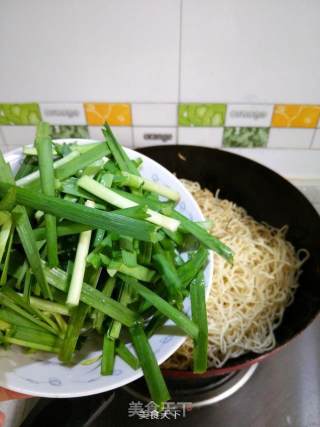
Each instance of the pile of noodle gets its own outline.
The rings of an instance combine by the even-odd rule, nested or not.
[[[208,360],[208,367],[222,367],[228,359],[237,357],[247,352],[262,353],[272,349],[275,345],[274,330],[280,325],[286,307],[292,302],[298,285],[299,269],[308,255],[304,249],[296,252],[293,246],[285,239],[286,227],[279,229],[258,222],[248,215],[244,209],[227,200],[219,199],[218,194],[214,196],[208,189],[202,189],[198,183],[181,180],[199,204],[205,218],[214,221],[210,232],[219,238],[234,251],[234,265],[229,264],[220,256],[214,255],[214,268],[213,281],[207,305],[209,337]],[[192,340],[188,339],[162,367],[171,369],[192,369]]]

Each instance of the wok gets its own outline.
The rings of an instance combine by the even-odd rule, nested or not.
[[[163,370],[164,375],[170,380],[184,379],[188,381],[201,377],[204,381],[214,376],[227,374],[248,367],[269,357],[277,352],[303,331],[313,321],[320,311],[320,217],[314,208],[301,192],[285,179],[270,169],[244,157],[221,150],[201,147],[177,145],[179,146],[159,146],[143,148],[139,151],[157,161],[171,171],[176,173],[178,177],[199,181],[202,187],[206,187],[213,192],[220,188],[220,197],[228,199],[245,208],[249,214],[259,221],[264,221],[275,227],[289,226],[287,237],[296,248],[306,248],[311,254],[310,259],[304,264],[299,286],[293,303],[286,310],[282,323],[275,332],[277,345],[273,350],[262,354],[249,353],[230,360],[220,369],[210,369],[204,374],[194,374],[190,371]]]

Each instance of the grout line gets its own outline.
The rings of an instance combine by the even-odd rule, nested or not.
[[[273,105],[300,105],[313,107],[317,107],[319,103],[294,102],[278,101],[271,102],[267,101],[237,101],[227,100],[221,101],[212,100],[208,101],[204,100],[198,101],[183,101],[183,103],[190,104],[219,104],[242,105],[252,105],[256,106]],[[125,104],[129,105],[136,104],[177,104],[177,102],[169,101],[160,101],[162,102],[154,101],[114,101],[110,100],[108,101],[104,100],[102,101],[89,101],[44,101],[16,102],[0,102],[0,104],[27,104],[31,103],[40,104],[44,103],[47,104],[83,104],[87,103],[102,104]],[[181,99],[181,93],[178,102],[182,102]],[[183,0],[179,0],[181,1],[181,12],[182,10],[182,4]],[[180,19],[182,23],[182,15]],[[182,45],[182,39],[181,41],[181,47]]]
[[[317,128],[315,128],[313,134],[311,138],[311,140],[310,144],[308,148],[311,149],[314,141],[315,139]]]
[[[131,131],[132,145],[133,150],[135,147],[134,130],[134,127],[132,123],[131,127]]]

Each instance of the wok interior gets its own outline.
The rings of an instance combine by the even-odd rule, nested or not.
[[[286,309],[282,323],[275,333],[278,348],[285,344],[308,326],[320,311],[320,217],[306,198],[292,185],[285,179],[271,170],[255,162],[240,156],[220,150],[201,147],[187,146],[163,146],[159,147],[150,147],[139,150],[160,163],[172,172],[176,173],[178,177],[198,181],[202,187],[208,187],[213,193],[220,188],[220,197],[228,199],[245,208],[256,220],[266,222],[275,227],[281,227],[286,224],[290,227],[286,238],[297,248],[306,248],[311,254],[310,259],[304,264],[299,286],[293,304]],[[254,353],[248,353],[237,358],[229,360],[223,368],[230,368],[248,364],[262,356]]]

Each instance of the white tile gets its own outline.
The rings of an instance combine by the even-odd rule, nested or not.
[[[83,106],[83,104],[81,103],[66,104],[62,103],[40,103],[40,109],[42,117],[42,120],[54,125],[85,125],[87,124]]]
[[[0,150],[4,152],[7,151],[7,146],[4,136],[2,132],[1,127],[0,128]]]
[[[182,29],[181,102],[212,102],[277,103],[290,102],[319,103],[320,96],[319,87],[319,50],[320,28],[319,23],[320,1],[308,2],[308,6],[299,0],[283,1],[272,0],[268,1],[236,0],[228,0],[219,2],[210,0],[183,0]]]
[[[304,150],[288,149],[274,149],[268,148],[264,149],[252,148],[228,148],[224,150],[246,157],[250,158],[276,171],[276,172],[289,179],[308,179],[316,180],[320,179],[320,151],[319,153],[309,149]]]
[[[132,108],[133,126],[177,126],[177,104],[132,104]]]
[[[312,140],[312,137],[314,133],[314,129],[299,129],[293,128],[289,129],[285,128],[271,128],[269,134],[268,147],[273,148],[309,148]]]
[[[7,102],[28,100],[33,99],[40,102],[76,102],[80,101],[129,102],[178,102],[179,32],[180,0],[120,0],[61,1],[53,2],[34,0],[23,2],[19,0],[12,0],[2,4],[0,18],[0,37],[1,53],[0,88],[1,98]],[[55,24],[48,26],[48,18]]]
[[[177,128],[173,127],[137,127],[133,128],[134,134],[134,147],[143,147],[159,145],[166,144],[171,145],[177,143]]]
[[[133,148],[132,135],[132,128],[130,127],[126,127],[114,126],[116,127],[111,127],[112,131],[117,139],[119,143],[120,143],[125,146]],[[104,138],[101,130],[101,126],[89,126],[89,136],[91,139],[98,140],[103,140]]]
[[[320,149],[320,129],[318,130],[316,130],[314,136],[312,144],[312,147],[310,148],[316,149]]]
[[[269,127],[271,123],[272,114],[273,110],[273,105],[241,104],[230,104],[227,106],[226,121],[226,126],[235,127]]]
[[[223,128],[197,128],[179,127],[178,136],[178,143],[188,145],[196,145],[208,147],[221,147],[223,138]]]
[[[8,150],[16,148],[27,144],[31,144],[34,142],[36,131],[36,126],[1,126],[2,133],[5,139]]]

